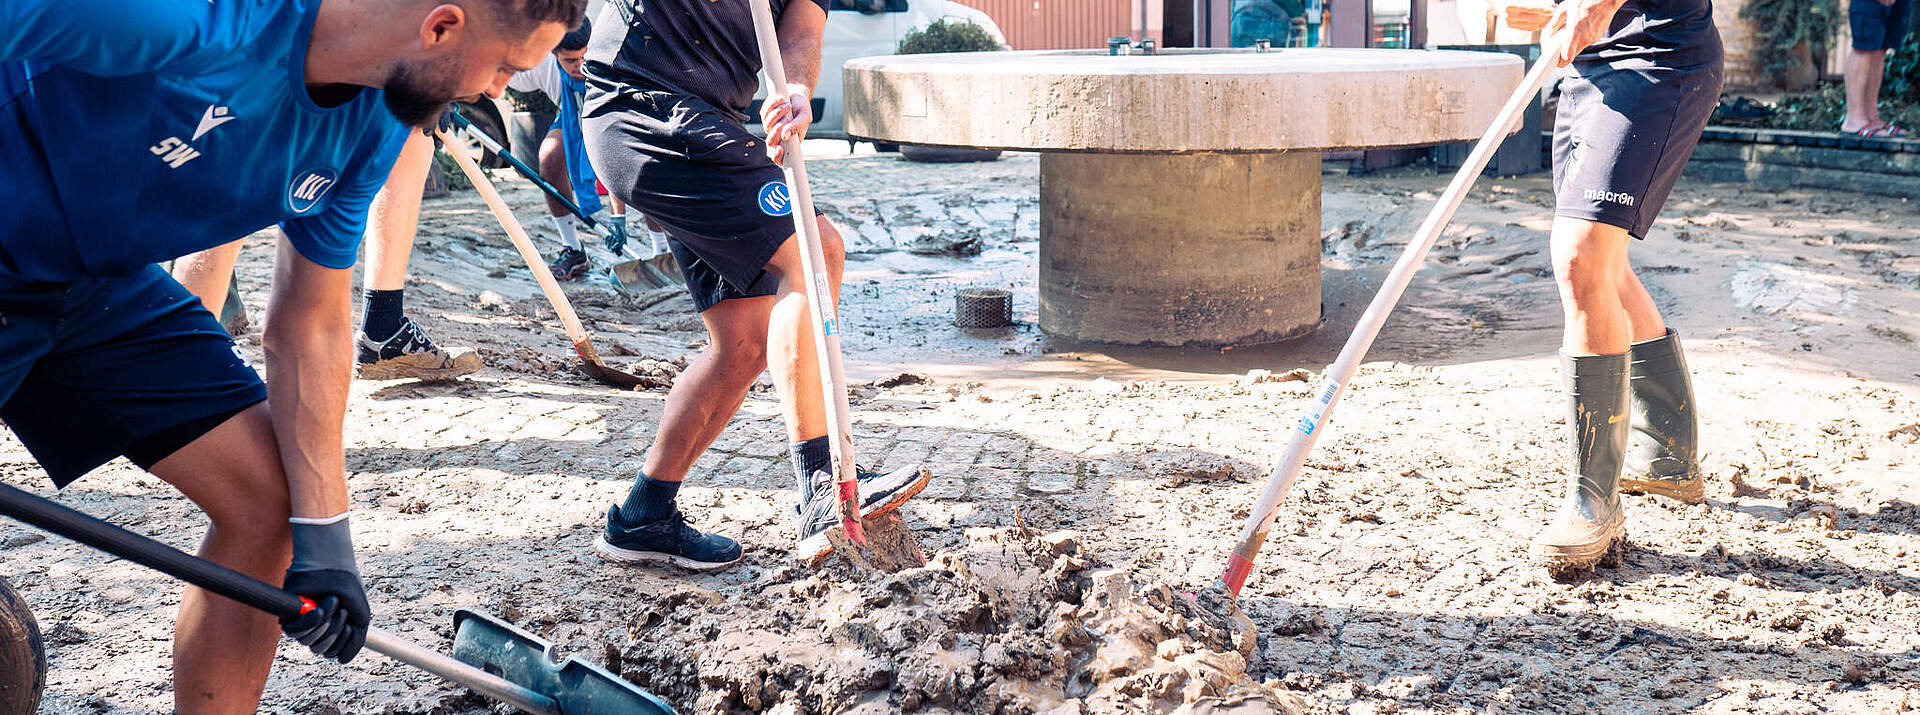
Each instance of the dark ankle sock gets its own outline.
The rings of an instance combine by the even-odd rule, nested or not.
[[[619,508],[621,518],[630,525],[649,523],[669,516],[675,511],[675,498],[682,482],[655,480],[642,474],[633,486],[626,500]]]
[[[384,340],[396,334],[403,325],[404,289],[395,290],[367,290],[365,294],[365,307],[363,315],[363,332],[372,340]]]
[[[791,452],[790,458],[795,470],[797,488],[801,495],[801,501],[805,502],[811,497],[813,492],[811,475],[816,471],[831,471],[831,456],[828,437],[822,436],[789,445]]]

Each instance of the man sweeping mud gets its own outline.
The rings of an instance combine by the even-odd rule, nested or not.
[[[511,73],[536,65],[583,12],[584,0],[142,0],[15,0],[0,6],[0,291],[0,417],[60,487],[120,455],[179,489],[211,518],[201,556],[312,598],[319,607],[278,626],[317,652],[344,662],[360,649],[371,616],[350,541],[341,429],[354,345],[348,310],[350,274],[370,198],[384,180],[409,124],[431,123],[451,97],[501,90]],[[252,712],[262,691],[278,642],[273,617],[190,588],[182,598],[173,642],[175,701],[178,712]],[[284,230],[268,313],[265,385],[208,311],[154,263],[226,243],[276,223]]]
[[[800,500],[796,512],[799,558],[810,559],[830,551],[826,530],[838,521],[822,391],[801,255],[777,147],[788,137],[803,137],[812,118],[808,100],[819,71],[821,38],[827,15],[824,0],[774,0],[772,7],[788,87],[776,89],[759,113],[769,136],[765,144],[744,127],[761,65],[748,0],[611,0],[597,19],[586,57],[588,93],[585,122],[589,155],[609,191],[662,226],[711,341],[676,380],[641,474],[625,502],[611,509],[594,550],[604,558],[621,563],[664,562],[695,570],[719,569],[741,559],[737,541],[691,528],[675,506],[675,496],[689,469],[726,426],[763,368],[771,371],[781,401]],[[929,476],[916,465],[884,475],[859,474],[862,510],[868,516],[883,514],[924,488]],[[817,217],[835,297],[845,253],[840,235],[825,217]]]
[[[1566,0],[1550,8],[1540,1],[1507,5],[1508,23],[1519,29],[1561,32],[1570,39],[1558,55],[1541,59],[1571,66],[1561,84],[1553,147],[1556,208],[1550,248],[1566,320],[1562,352],[1573,460],[1565,497],[1553,522],[1533,540],[1533,550],[1553,572],[1573,572],[1593,566],[1626,534],[1620,493],[1649,493],[1697,503],[1705,498],[1703,480],[1697,465],[1696,418],[1690,379],[1676,335],[1628,264],[1629,239],[1644,239],[1674,186],[1717,101],[1722,79],[1722,49],[1708,0]]]

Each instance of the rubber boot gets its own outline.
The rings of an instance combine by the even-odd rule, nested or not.
[[[1569,401],[1568,423],[1573,464],[1564,499],[1552,523],[1533,539],[1533,553],[1556,575],[1583,571],[1600,562],[1624,536],[1624,515],[1618,485],[1629,436],[1629,375],[1628,354],[1561,357]]]
[[[1697,426],[1690,377],[1676,332],[1670,329],[1662,338],[1632,344],[1630,354],[1633,431],[1622,476],[1622,491],[1631,494],[1651,494],[1693,503],[1704,502],[1704,481],[1697,462]]]

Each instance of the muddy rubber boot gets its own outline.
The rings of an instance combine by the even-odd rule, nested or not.
[[[1569,401],[1568,424],[1573,465],[1564,499],[1552,522],[1532,540],[1532,551],[1555,577],[1580,573],[1600,562],[1625,537],[1624,516],[1618,485],[1630,431],[1628,354],[1561,357]]]
[[[1621,481],[1622,492],[1630,494],[1650,494],[1695,503],[1704,502],[1704,480],[1697,463],[1697,423],[1689,372],[1675,331],[1669,329],[1662,338],[1632,344],[1630,354],[1632,433]]]

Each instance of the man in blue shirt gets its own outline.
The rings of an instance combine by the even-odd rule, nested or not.
[[[370,616],[348,532],[341,429],[351,365],[350,273],[369,200],[383,182],[409,124],[431,123],[454,96],[501,92],[510,74],[533,66],[584,13],[584,0],[141,0],[11,0],[0,4],[0,212],[0,417],[60,487],[122,454],[180,490],[210,516],[202,556],[309,597],[319,608],[278,625],[317,652],[344,662],[358,653]],[[183,595],[175,632],[175,698],[179,712],[251,712],[256,706],[278,642],[272,617],[191,588]],[[276,223],[283,229],[265,335],[266,385],[201,304],[153,263],[225,243]]]

